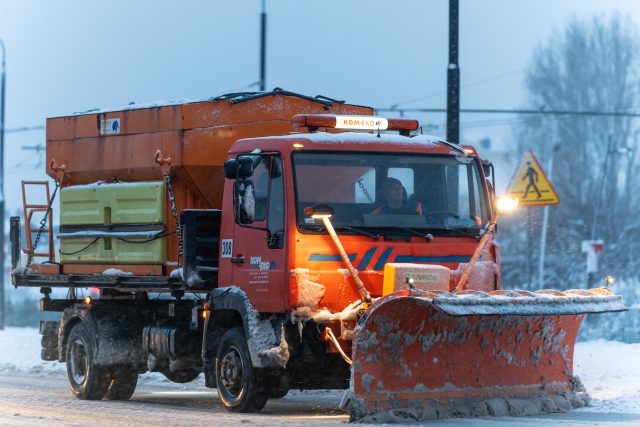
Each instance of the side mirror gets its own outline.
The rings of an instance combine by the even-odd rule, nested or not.
[[[238,224],[245,225],[254,222],[255,214],[255,194],[253,182],[251,180],[239,179],[234,183],[234,209],[235,219]]]
[[[253,175],[254,169],[254,160],[249,157],[239,157],[234,159],[229,159],[224,162],[224,172],[225,178],[230,179],[245,179]]]
[[[493,166],[491,162],[487,160],[482,160],[482,166],[485,177],[489,178],[491,175]]]

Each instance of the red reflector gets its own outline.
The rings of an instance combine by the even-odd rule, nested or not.
[[[325,127],[334,128],[336,125],[336,117],[333,115],[320,115],[300,114],[293,117],[292,124],[296,127],[305,127],[312,128]]]
[[[416,131],[419,127],[419,121],[412,119],[388,119],[388,124],[389,122],[388,128],[389,130],[406,131]]]

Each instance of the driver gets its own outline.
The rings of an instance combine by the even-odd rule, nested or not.
[[[408,200],[406,189],[398,179],[389,177],[383,182],[383,196],[386,203],[370,213],[375,214],[412,214],[423,215],[423,209],[420,202]]]

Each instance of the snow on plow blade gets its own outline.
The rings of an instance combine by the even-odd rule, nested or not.
[[[457,295],[445,292],[398,291],[373,303],[356,329],[353,346],[353,368],[349,409],[351,420],[382,422],[399,420],[444,418],[453,416],[526,415],[543,412],[559,412],[586,405],[587,397],[573,373],[573,350],[578,331],[585,314],[627,310],[618,297],[603,289],[561,292],[541,291],[534,293],[519,291],[498,291],[491,294],[469,291]]]

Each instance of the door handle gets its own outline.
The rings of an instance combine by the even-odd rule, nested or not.
[[[245,262],[245,258],[244,255],[240,255],[240,256],[231,258],[231,262],[235,264],[242,264]]]

